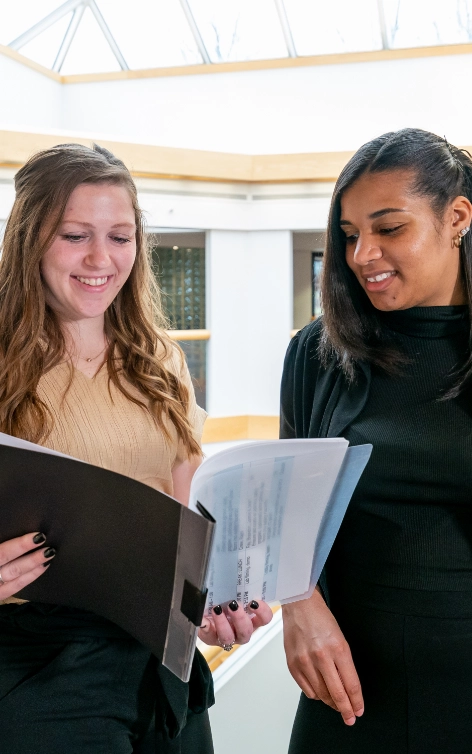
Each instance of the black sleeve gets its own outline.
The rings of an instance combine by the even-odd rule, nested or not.
[[[294,400],[295,374],[295,363],[298,350],[300,336],[298,332],[292,339],[289,345],[285,358],[282,378],[281,389],[280,426],[279,435],[280,439],[291,439],[296,438]]]

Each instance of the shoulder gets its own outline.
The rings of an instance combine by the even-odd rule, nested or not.
[[[298,332],[292,339],[288,348],[285,360],[281,388],[281,411],[280,436],[284,438],[309,436],[310,419],[312,415],[315,396],[316,391],[322,404],[329,393],[337,362],[335,357],[326,364],[321,360],[320,347],[324,333],[322,318],[319,318]]]
[[[321,366],[320,347],[324,331],[322,317],[309,324],[299,331],[292,339],[287,350],[284,368],[284,372],[291,369],[308,368],[312,371],[317,371]]]

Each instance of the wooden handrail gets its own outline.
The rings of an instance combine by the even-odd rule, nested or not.
[[[203,329],[196,329],[192,330],[168,330],[167,333],[172,340],[179,341],[204,341],[209,340],[211,334],[209,330]]]

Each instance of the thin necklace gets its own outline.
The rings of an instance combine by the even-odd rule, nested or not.
[[[107,349],[109,344],[107,343],[103,349],[94,357],[86,358],[84,358],[85,361],[89,363],[96,359]]]

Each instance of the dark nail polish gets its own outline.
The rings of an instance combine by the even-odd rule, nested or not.
[[[56,555],[56,551],[54,548],[50,547],[51,548],[46,549],[43,554],[45,558],[51,558]]]
[[[256,601],[254,600],[250,602],[249,607],[253,610],[255,610],[259,608],[259,603]]]
[[[45,562],[42,564],[44,568],[48,568],[51,564],[51,562],[49,561],[47,562]]]
[[[41,544],[45,542],[46,541],[46,537],[42,532],[38,533],[33,537],[33,540],[34,544]]]
[[[230,602],[228,606],[230,610],[234,612],[237,611],[239,606],[236,600],[234,600]]]
[[[222,605],[217,605],[213,607],[213,612],[218,616],[222,614],[223,610],[221,606]]]

